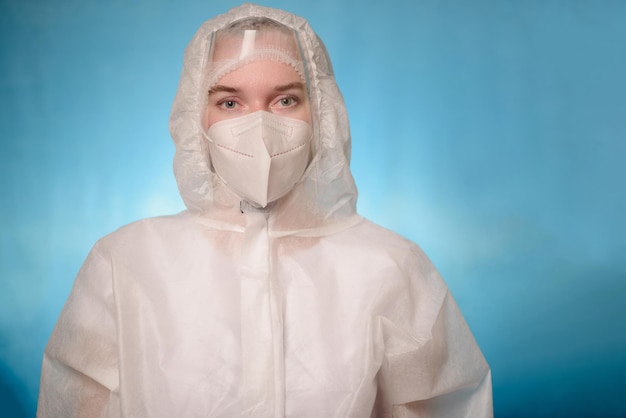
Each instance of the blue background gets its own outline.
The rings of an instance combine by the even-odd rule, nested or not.
[[[419,243],[434,261],[449,284],[493,370],[496,417],[626,417],[626,187],[626,2],[618,0],[472,0],[391,0],[367,2],[354,0],[276,0],[263,3],[305,15],[327,44],[348,107],[353,133],[353,171],[360,191],[359,212]],[[174,150],[167,131],[168,115],[177,85],[184,47],[202,21],[237,4],[233,1],[117,0],[0,0],[0,409],[2,416],[34,416],[42,351],[79,268],[90,247],[100,237],[135,219],[183,210],[170,165]]]

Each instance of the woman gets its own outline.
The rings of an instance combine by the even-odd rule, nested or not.
[[[491,417],[491,373],[446,286],[423,252],[414,244],[356,215],[356,190],[349,168],[350,138],[345,108],[323,45],[303,19],[282,11],[246,4],[203,24],[187,48],[179,89],[172,110],[170,129],[176,145],[175,174],[188,211],[174,216],[149,219],[131,224],[98,241],[84,264],[44,354],[38,416],[177,417]]]

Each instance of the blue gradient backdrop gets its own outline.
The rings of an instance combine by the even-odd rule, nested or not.
[[[626,417],[626,187],[626,2],[618,0],[501,0],[394,0],[365,2],[353,0],[276,0],[263,3],[305,15],[327,44],[350,112],[353,136],[353,169],[361,194],[359,205],[361,213],[419,243],[436,263],[449,284],[493,369],[496,416],[501,417]],[[233,1],[117,0],[0,0],[0,415],[11,417],[34,416],[42,351],[84,257],[98,238],[135,219],[183,210],[171,169],[173,150],[167,128],[169,108],[176,90],[184,46],[202,21],[237,4]]]

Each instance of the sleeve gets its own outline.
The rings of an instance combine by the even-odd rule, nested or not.
[[[118,392],[119,382],[115,307],[112,280],[111,264],[96,245],[90,253],[79,272],[70,295],[62,311],[45,350],[43,358],[37,414],[37,418],[52,417],[118,417],[120,413]]]
[[[432,264],[422,252],[417,249],[417,257],[412,257],[411,268],[404,292],[397,293],[391,297],[394,308],[392,316],[382,318],[380,323],[383,337],[384,355],[379,377],[379,401],[391,406],[391,412],[387,407],[382,415],[397,418],[453,417],[493,418],[491,375],[490,369],[449,290]]]

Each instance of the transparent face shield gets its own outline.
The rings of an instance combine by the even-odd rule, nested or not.
[[[307,69],[301,54],[298,39],[293,29],[267,18],[248,18],[234,23],[213,33],[211,42],[205,87],[207,92],[227,74],[255,61],[270,61],[279,62],[290,66],[298,74],[308,90]]]

